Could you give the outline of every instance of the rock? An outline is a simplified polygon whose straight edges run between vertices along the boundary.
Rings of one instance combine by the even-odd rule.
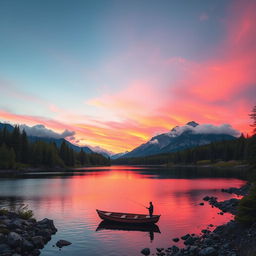
[[[35,236],[31,238],[32,243],[34,244],[36,248],[43,248],[44,246],[44,241],[42,236]]]
[[[10,225],[11,221],[10,219],[5,219],[1,221],[2,223],[3,224],[4,224],[8,227]]]
[[[144,255],[149,255],[150,253],[150,249],[149,248],[145,248],[141,250],[141,253]]]
[[[5,238],[5,235],[1,233],[0,234],[0,243],[4,242]]]
[[[28,240],[24,240],[21,246],[23,252],[24,251],[32,251],[34,249],[34,245],[30,242]]]
[[[8,226],[12,229],[18,228],[22,228],[23,224],[23,221],[20,219],[14,219],[13,221],[12,219]]]
[[[175,242],[179,242],[179,238],[173,238],[172,240]]]
[[[46,218],[42,220],[37,222],[37,225],[41,228],[50,228],[55,234],[57,231],[57,229],[54,225],[53,220],[51,220],[47,218]]]
[[[200,250],[199,253],[200,256],[213,256],[217,255],[217,251],[212,247],[207,247],[205,248]]]
[[[205,204],[202,202],[200,203],[198,204],[202,206]]]
[[[205,234],[207,233],[210,233],[210,231],[206,229],[201,230],[201,232]]]
[[[184,241],[185,246],[186,245],[193,245],[194,244],[196,239],[190,236]]]
[[[174,245],[169,249],[173,250],[171,251],[176,254],[180,249],[176,246]]]
[[[205,201],[209,201],[210,199],[210,197],[208,196],[206,196],[202,199]]]
[[[198,251],[198,246],[190,246],[189,251],[192,253],[194,253]]]
[[[182,240],[187,240],[190,236],[190,234],[187,234],[181,237]]]
[[[73,244],[71,242],[64,240],[59,240],[56,244],[57,247],[62,248],[63,246],[67,246]]]
[[[208,238],[207,237],[204,241],[204,244],[208,245],[206,246],[211,246],[215,244],[215,243],[212,239]]]
[[[157,248],[155,249],[159,252],[161,252],[165,249],[163,248]]]
[[[40,255],[40,251],[38,249],[34,249],[36,250],[33,250],[32,254],[31,252],[32,256],[39,256]]]
[[[7,240],[8,245],[10,245],[12,247],[16,247],[20,246],[23,240],[23,238],[18,234],[14,232],[10,232],[8,235]]]
[[[43,238],[46,242],[50,240],[51,238],[52,231],[49,229],[44,229],[42,230],[38,230],[36,233],[37,236],[42,236]]]
[[[0,255],[1,255],[5,253],[11,253],[12,250],[11,249],[7,244],[0,244]]]
[[[10,230],[6,228],[0,228],[0,234],[2,234],[6,235],[10,233]]]

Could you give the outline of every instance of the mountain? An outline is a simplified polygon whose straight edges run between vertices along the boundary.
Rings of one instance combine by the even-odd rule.
[[[80,147],[73,144],[66,140],[67,139],[62,138],[58,139],[54,138],[38,137],[34,136],[28,136],[29,141],[34,142],[39,141],[43,141],[49,143],[55,143],[57,147],[60,147],[63,141],[64,143],[64,140],[66,144],[75,151],[80,153],[81,149],[86,153],[95,153],[88,147]]]
[[[126,152],[120,153],[115,154],[110,156],[110,158],[114,160],[122,157],[128,153],[129,153],[127,150]]]
[[[0,123],[0,130],[4,129],[5,126],[7,130],[7,131],[11,132],[14,128],[13,126],[7,123]]]
[[[239,136],[239,132],[233,129],[230,125],[226,125],[216,126],[207,124],[203,125],[199,125],[198,123],[192,121],[183,126],[178,126],[174,127],[171,131],[152,137],[147,143],[143,144],[131,151],[117,158],[123,158],[140,157],[158,154],[164,153],[175,152],[181,150],[211,143],[216,141],[231,140],[235,139],[235,136]]]
[[[81,148],[85,153],[93,153],[95,152],[88,147],[80,147],[73,144],[66,140],[67,139],[61,138],[56,138],[36,136],[29,136],[29,135],[27,136],[29,141],[34,142],[39,141],[43,141],[49,143],[54,142],[58,148],[59,147],[60,147],[63,141],[65,141],[67,145],[75,151],[78,152],[80,152]],[[6,123],[0,123],[0,130],[4,129],[5,126],[9,132],[10,131],[11,131],[15,128],[11,125]]]

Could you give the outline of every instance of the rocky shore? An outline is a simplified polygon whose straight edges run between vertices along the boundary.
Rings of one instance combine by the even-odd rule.
[[[205,229],[201,231],[201,235],[187,234],[179,238],[174,238],[172,239],[174,243],[178,242],[180,239],[184,241],[185,248],[180,248],[175,245],[173,245],[168,248],[156,248],[156,252],[150,252],[149,248],[145,248],[140,252],[144,255],[173,256],[184,256],[182,255],[191,256],[241,256],[256,255],[256,223],[249,228],[242,225],[232,220],[226,224],[219,226],[212,231]],[[234,198],[222,202],[218,202],[216,197],[210,197],[208,196],[203,198],[204,201],[208,201],[211,206],[219,208],[221,210],[220,214],[228,212],[236,215],[239,199]],[[251,185],[247,184],[244,187],[238,188],[222,189],[222,192],[233,193],[239,195],[246,195]]]
[[[51,236],[57,232],[57,230],[52,220],[46,218],[40,221],[36,221],[35,219],[31,218],[26,219],[22,218],[20,214],[14,212],[10,212],[6,210],[0,210],[0,256],[19,256],[23,255],[30,256],[36,256],[40,254],[40,249],[42,249],[47,242],[51,239]]]

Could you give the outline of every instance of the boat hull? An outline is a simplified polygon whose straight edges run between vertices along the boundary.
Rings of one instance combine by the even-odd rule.
[[[99,210],[98,209],[96,210],[100,218],[103,220],[111,222],[122,223],[138,225],[153,224],[158,222],[160,217],[160,215],[155,215],[151,216],[144,214],[140,214],[124,213],[114,212],[110,212]]]

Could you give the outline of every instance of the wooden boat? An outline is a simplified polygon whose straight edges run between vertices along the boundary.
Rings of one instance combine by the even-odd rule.
[[[96,209],[97,212],[100,218],[106,221],[116,222],[120,223],[135,224],[153,224],[159,221],[160,215],[152,215],[152,216],[144,214],[123,213],[118,212],[114,212],[104,211]]]

